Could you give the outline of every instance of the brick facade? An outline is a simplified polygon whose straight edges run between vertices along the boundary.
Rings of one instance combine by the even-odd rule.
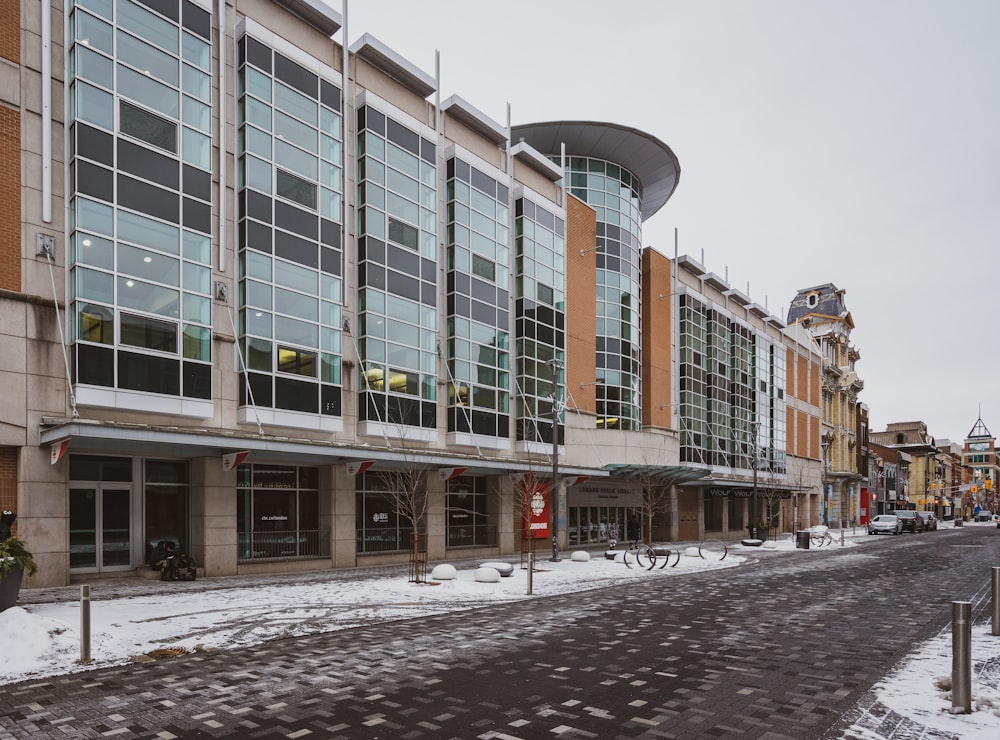
[[[567,398],[567,404],[585,412],[596,413],[596,388],[595,384],[596,342],[596,212],[580,200],[568,195],[566,229],[566,380],[568,393],[572,393],[572,399]]]
[[[672,378],[671,366],[672,354],[671,339],[673,335],[671,306],[672,302],[672,263],[668,258],[651,249],[645,249],[642,254],[641,278],[642,282],[642,379],[642,422],[643,426],[670,427],[672,416],[671,382]]]
[[[20,171],[21,153],[21,128],[19,111],[0,105],[0,162],[3,162],[0,179],[0,289],[21,292],[21,175]],[[11,4],[10,0],[4,0],[4,6]],[[0,31],[0,38],[3,38],[4,31]]]
[[[16,512],[17,500],[17,449],[10,447],[0,448],[0,510],[12,510]]]
[[[0,57],[14,63],[16,65],[20,64],[20,0],[0,0]]]

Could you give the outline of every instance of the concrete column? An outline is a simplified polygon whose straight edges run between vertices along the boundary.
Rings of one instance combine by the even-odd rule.
[[[678,491],[677,486],[672,485],[669,489],[669,510],[670,514],[669,529],[669,541],[674,542],[678,541],[679,537],[679,510]]]
[[[521,525],[521,521],[515,521],[517,515],[514,504],[514,484],[509,475],[499,475],[492,478],[488,483],[491,521],[495,521],[497,528],[497,542],[499,553],[504,554],[515,553],[517,540],[516,532]]]
[[[237,468],[224,473],[220,456],[193,458],[191,464],[190,516],[191,538],[191,553],[199,570],[203,569],[206,576],[233,575],[237,573]]]
[[[50,463],[50,450],[46,447],[24,446],[19,448],[17,460],[17,505],[14,510],[17,515],[16,527],[19,538],[24,541],[38,566],[35,576],[24,575],[23,588],[38,588],[69,585],[69,513],[68,496],[69,454],[65,455],[55,466]]]
[[[429,471],[426,475],[427,497],[427,507],[425,525],[425,530],[427,534],[427,552],[429,560],[440,560],[446,558],[446,481],[441,481],[433,471]]]
[[[357,566],[356,537],[356,477],[346,474],[346,466],[339,464],[328,467],[329,486],[325,485],[325,476],[321,470],[321,491],[329,491],[331,542],[331,555],[334,568],[345,568]]]

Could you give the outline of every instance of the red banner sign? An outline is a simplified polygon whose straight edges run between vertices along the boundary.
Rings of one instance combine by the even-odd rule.
[[[528,539],[546,539],[551,537],[550,526],[550,487],[549,483],[534,482],[527,497],[527,514],[525,520],[525,529],[524,536]]]

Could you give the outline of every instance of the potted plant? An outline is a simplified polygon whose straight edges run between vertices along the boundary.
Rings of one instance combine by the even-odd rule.
[[[32,576],[37,570],[37,564],[21,539],[10,534],[10,526],[16,517],[12,512],[4,511],[0,521],[0,613],[16,604],[25,570]]]

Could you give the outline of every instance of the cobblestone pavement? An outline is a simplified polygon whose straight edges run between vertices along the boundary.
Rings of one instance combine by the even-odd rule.
[[[608,588],[263,644],[249,649],[204,653],[0,687],[0,738],[399,738],[747,738],[770,740],[843,737],[843,728],[863,717],[893,738],[940,738],[879,707],[869,689],[918,641],[947,625],[951,601],[972,598],[1000,556],[1000,535],[972,528],[894,539],[883,546],[797,554],[794,558],[765,553],[741,568],[670,576]],[[190,585],[209,588],[209,580]]]

